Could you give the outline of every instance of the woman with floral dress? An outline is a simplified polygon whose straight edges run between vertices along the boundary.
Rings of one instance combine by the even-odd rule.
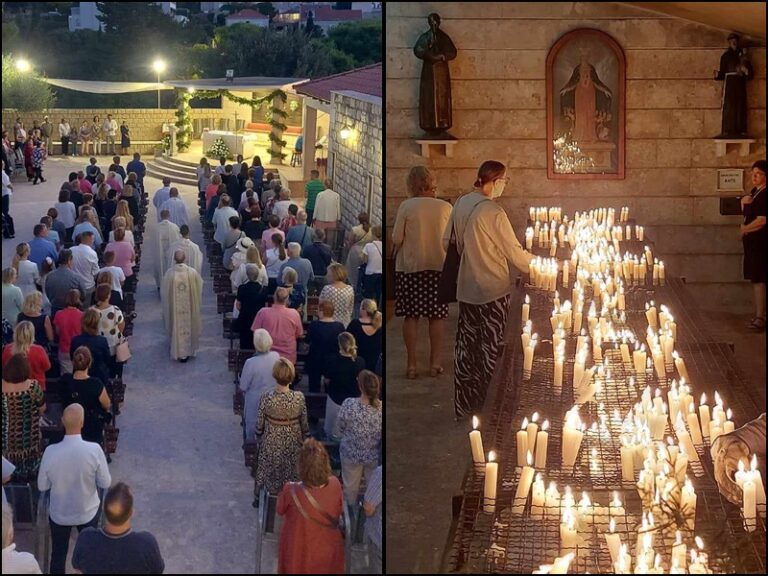
[[[257,506],[259,492],[263,488],[273,494],[278,494],[286,482],[298,480],[297,469],[298,456],[304,439],[309,436],[309,430],[306,405],[303,393],[289,390],[289,385],[294,381],[295,371],[293,364],[285,358],[280,358],[273,367],[272,374],[277,384],[275,389],[264,394],[260,403],[256,427],[256,435],[260,442],[255,477],[255,495],[254,506]]]

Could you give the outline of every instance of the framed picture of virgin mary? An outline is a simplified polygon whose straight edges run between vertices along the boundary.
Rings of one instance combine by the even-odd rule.
[[[624,179],[625,99],[625,57],[619,44],[608,34],[594,29],[578,29],[561,36],[550,50],[547,59],[546,81],[547,85],[547,116],[548,178],[553,179]]]

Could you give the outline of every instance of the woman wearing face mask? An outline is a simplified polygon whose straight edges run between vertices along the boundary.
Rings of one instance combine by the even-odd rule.
[[[526,274],[533,256],[522,248],[503,208],[494,202],[503,192],[508,180],[505,165],[496,161],[486,161],[479,168],[473,191],[459,198],[454,207],[448,224],[443,235],[443,246],[447,250],[451,236],[451,231],[454,226],[457,246],[461,259],[457,282],[457,297],[459,304],[459,316],[455,350],[455,411],[457,419],[482,410],[488,385],[491,380],[506,326],[512,288],[512,267]]]

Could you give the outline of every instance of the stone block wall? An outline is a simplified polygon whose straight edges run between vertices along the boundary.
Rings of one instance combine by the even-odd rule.
[[[501,200],[521,241],[528,205],[561,205],[568,213],[597,206],[630,206],[631,215],[647,226],[647,234],[661,244],[658,252],[668,261],[670,273],[686,276],[695,295],[705,307],[736,309],[750,306],[750,287],[741,280],[741,245],[738,239],[739,216],[720,216],[717,183],[717,168],[745,168],[745,189],[751,188],[748,172],[753,161],[766,156],[766,47],[749,48],[756,78],[748,83],[749,132],[757,140],[747,158],[730,149],[725,157],[717,157],[712,137],[720,132],[721,83],[711,79],[726,45],[728,32],[614,3],[393,3],[387,10],[387,162],[386,177],[388,230],[392,227],[399,203],[406,197],[405,178],[409,168],[422,163],[436,170],[440,196],[452,199],[471,188],[480,162],[493,158],[508,164],[510,181]],[[626,178],[622,181],[553,181],[546,178],[546,57],[551,46],[568,30],[587,27],[607,32],[621,45],[626,57]],[[422,133],[418,125],[418,94],[421,63],[411,51],[419,34],[427,30],[426,16],[434,10],[442,16],[442,27],[458,48],[458,58],[450,63],[453,103],[453,135],[459,139],[452,159],[441,156],[423,159],[415,139]]]
[[[121,108],[109,109],[61,109],[53,108],[47,114],[54,125],[54,138],[58,141],[58,125],[62,118],[66,118],[74,130],[80,127],[83,120],[91,121],[97,114],[102,122],[107,113],[111,113],[114,119],[119,123],[126,120],[131,131],[131,139],[136,141],[157,140],[162,139],[162,125],[166,122],[176,123],[175,109],[125,109]],[[44,113],[19,113],[11,109],[2,109],[2,116],[3,126],[11,131],[16,118],[20,116],[26,127],[31,127],[34,120],[42,121]],[[217,120],[221,118],[234,118],[223,109],[203,108],[193,108],[190,115],[193,120],[199,118],[209,118]]]
[[[333,93],[333,107],[329,154],[333,158],[332,173],[334,188],[341,196],[342,220],[346,229],[358,224],[357,217],[360,212],[368,212],[373,225],[382,224],[382,99],[354,92]],[[352,128],[350,136],[345,140],[340,138],[340,131],[345,125]]]

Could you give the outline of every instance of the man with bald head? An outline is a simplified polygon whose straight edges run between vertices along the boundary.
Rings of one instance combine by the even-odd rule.
[[[183,225],[188,224],[188,217],[184,201],[180,198],[178,189],[175,187],[171,187],[169,193],[170,195],[168,199],[161,205],[160,210],[161,213],[166,210],[169,212],[169,220],[180,227]]]
[[[162,574],[165,566],[158,544],[154,536],[148,532],[132,530],[133,504],[133,497],[130,487],[124,483],[118,482],[107,491],[104,500],[105,523],[101,530],[94,528],[87,528],[79,535],[72,559],[72,567],[84,574]]]
[[[181,237],[179,227],[170,220],[170,212],[166,209],[159,211],[160,220],[157,225],[157,229],[154,235],[154,242],[156,249],[157,256],[155,260],[155,278],[158,289],[161,287],[163,277],[166,272],[173,263],[171,259],[170,250],[170,246],[178,241]]]
[[[186,255],[183,250],[179,249],[173,253],[174,264],[165,274],[162,282],[161,295],[165,327],[171,341],[170,351],[172,359],[186,362],[190,356],[195,356],[199,345],[199,337],[201,330],[201,306],[203,282],[202,278],[196,270],[185,263]]]
[[[75,526],[79,532],[88,527],[97,525],[100,501],[97,488],[109,488],[111,478],[105,456],[99,444],[82,440],[81,434],[84,418],[84,410],[80,404],[74,403],[64,409],[62,420],[66,433],[61,443],[49,445],[43,454],[38,476],[38,487],[40,491],[50,490],[49,521],[51,532],[51,551],[50,574],[64,574],[71,530]]]

